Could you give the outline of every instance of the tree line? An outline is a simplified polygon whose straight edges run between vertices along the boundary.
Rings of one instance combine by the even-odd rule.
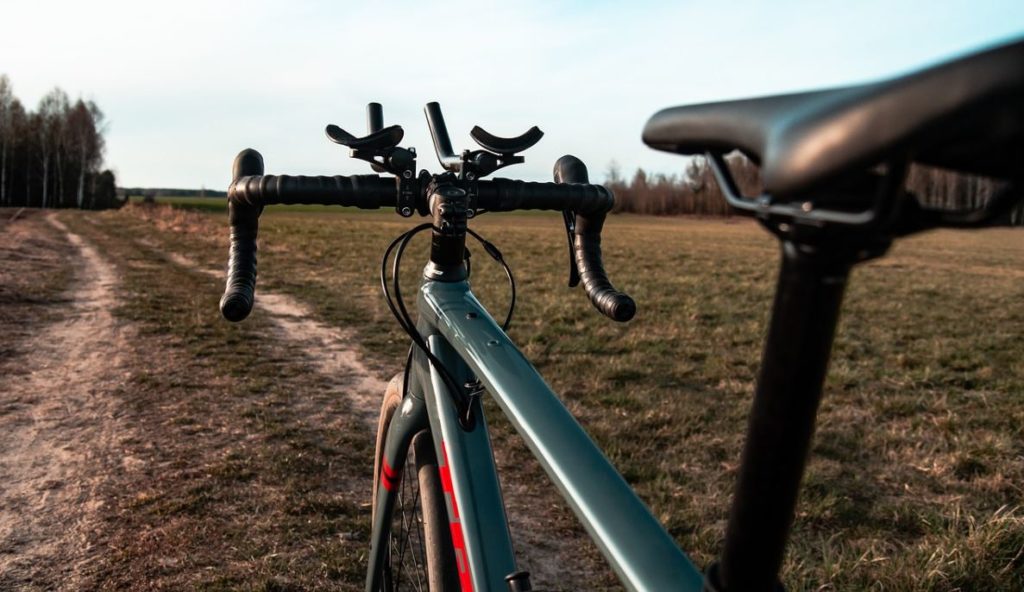
[[[213,190],[205,188],[195,189],[167,188],[129,187],[123,187],[120,191],[123,195],[130,196],[143,196],[144,198],[173,197],[189,197],[226,198],[227,192],[223,190]]]
[[[102,112],[94,102],[77,99],[73,103],[62,89],[55,88],[43,97],[34,111],[28,111],[14,94],[9,78],[0,74],[0,207],[20,206],[50,208],[75,208],[94,209],[118,207],[123,203],[117,198],[115,176],[110,170],[102,170],[104,146]]]
[[[624,178],[619,167],[613,162],[607,170],[605,184],[616,196],[615,211],[653,215],[670,215],[731,216],[735,213],[727,204],[707,162],[702,156],[690,159],[680,175],[650,174],[639,167],[629,179]],[[904,188],[918,197],[924,206],[953,210],[977,209],[987,202],[1002,186],[1001,182],[987,178],[961,174],[940,168],[913,165],[908,172]],[[745,195],[760,195],[761,185],[758,166],[737,152],[727,157],[730,170]],[[1017,207],[1006,222],[1015,225],[1024,225],[1024,207]]]

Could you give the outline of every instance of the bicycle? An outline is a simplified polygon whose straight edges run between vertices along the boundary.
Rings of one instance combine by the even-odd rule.
[[[393,179],[376,175],[321,177],[264,176],[260,154],[248,149],[236,157],[228,196],[232,234],[227,286],[220,310],[231,321],[243,320],[253,307],[258,219],[264,203],[308,203],[394,209],[402,216],[430,216],[432,220],[398,236],[386,250],[380,277],[390,308],[413,343],[403,372],[388,385],[379,421],[374,474],[371,545],[366,590],[531,590],[530,574],[517,570],[481,403],[482,394],[489,392],[553,481],[626,587],[633,590],[781,590],[778,576],[820,397],[846,278],[854,264],[882,255],[896,238],[939,226],[974,227],[986,225],[1020,202],[1024,79],[1024,41],[883,83],[822,92],[665,110],[649,120],[643,136],[649,146],[686,154],[706,153],[730,204],[759,220],[783,242],[782,266],[722,558],[703,574],[683,553],[505,333],[499,324],[470,291],[466,236],[477,238],[490,256],[504,265],[501,251],[468,228],[468,221],[482,212],[533,209],[562,210],[571,249],[570,284],[581,284],[597,309],[617,322],[632,319],[636,304],[609,282],[601,261],[600,233],[614,197],[603,187],[589,184],[584,163],[568,155],[556,162],[554,184],[482,178],[523,158],[519,154],[541,139],[537,127],[516,138],[498,138],[476,127],[471,134],[482,149],[454,154],[438,104],[427,104],[426,117],[444,174],[415,173],[415,150],[398,146],[404,134],[399,126],[383,127],[380,105],[369,105],[369,134],[361,139],[330,125],[327,136]],[[1010,183],[979,212],[928,211],[900,187],[910,161],[935,162],[961,171],[990,173]],[[430,230],[433,237],[413,320],[402,299],[398,275],[402,253],[415,233]],[[764,172],[766,194],[752,199],[739,194],[723,156],[735,147],[756,158]],[[964,79],[971,82],[937,108],[919,110],[923,98]],[[853,125],[876,117],[904,122],[895,133],[879,135]],[[983,154],[965,156],[956,148],[982,146]],[[1001,121],[1004,133],[993,136],[991,123]],[[392,280],[387,279],[387,264],[394,251]],[[822,153],[808,162],[811,148]]]

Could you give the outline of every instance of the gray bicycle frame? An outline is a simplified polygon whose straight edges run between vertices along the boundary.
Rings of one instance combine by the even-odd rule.
[[[420,330],[430,348],[459,382],[475,376],[483,383],[575,513],[627,589],[642,591],[701,591],[704,578],[566,408],[536,370],[473,295],[467,282],[424,281],[421,286],[417,303]],[[384,458],[391,467],[403,468],[410,442],[417,432],[430,428],[440,465],[449,472],[454,501],[446,491],[447,509],[453,533],[461,532],[462,545],[456,540],[456,559],[465,590],[501,592],[509,589],[504,578],[517,570],[488,433],[479,400],[473,402],[476,421],[469,431],[461,426],[453,400],[440,375],[421,354],[415,356],[402,405],[393,418],[385,441]],[[377,590],[388,541],[395,486],[381,478],[377,493],[378,509],[372,529],[372,544],[366,585],[369,592]]]

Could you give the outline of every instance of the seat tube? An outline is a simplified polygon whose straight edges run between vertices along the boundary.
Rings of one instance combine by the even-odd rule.
[[[708,571],[707,588],[723,592],[755,592],[781,590],[778,576],[812,437],[845,287],[853,262],[849,254],[783,240],[781,265],[774,302],[735,492],[732,503],[721,562]]]

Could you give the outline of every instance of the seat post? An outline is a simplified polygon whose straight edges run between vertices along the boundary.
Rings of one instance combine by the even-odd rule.
[[[721,561],[707,571],[706,590],[719,592],[764,592],[782,590],[778,577],[813,431],[846,282],[853,264],[862,259],[846,248],[831,248],[799,243],[783,238],[782,243],[782,261],[762,363],[749,420],[747,435],[732,504]]]

